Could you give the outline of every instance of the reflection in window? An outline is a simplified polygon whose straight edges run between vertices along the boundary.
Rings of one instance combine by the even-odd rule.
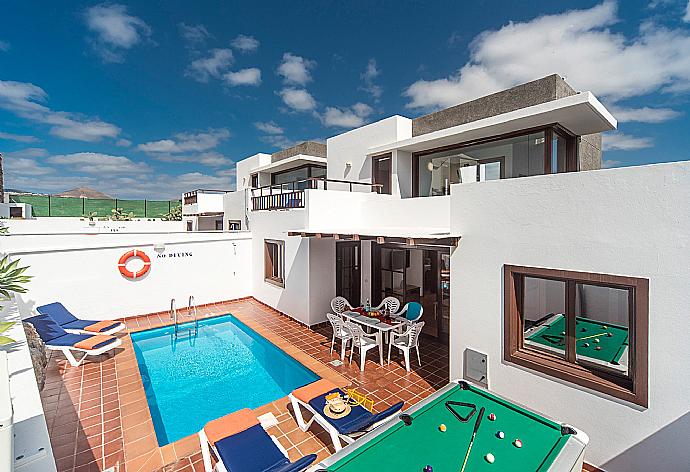
[[[524,341],[526,345],[551,352],[562,357],[565,356],[566,329],[565,312],[566,284],[562,281],[530,277],[523,277],[523,297],[522,306],[524,333]]]
[[[282,172],[276,173],[271,175],[272,185],[280,185],[285,190],[298,190],[303,190],[311,187],[308,178],[315,177],[325,177],[326,173],[325,167],[308,165],[306,166],[297,168]]]
[[[418,156],[419,196],[449,195],[451,184],[539,175],[544,173],[545,132],[536,133],[475,145]],[[563,165],[565,165],[565,141],[563,146]]]
[[[576,287],[576,346],[577,362],[592,363],[627,374],[628,370],[629,324],[629,298],[630,294],[628,289],[609,287],[579,283]]]

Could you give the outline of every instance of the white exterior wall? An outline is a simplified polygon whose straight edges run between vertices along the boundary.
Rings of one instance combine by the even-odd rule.
[[[241,222],[242,230],[248,230],[248,209],[251,204],[251,198],[248,189],[226,193],[223,200],[224,222],[224,229],[229,230],[228,220],[238,220]]]
[[[367,156],[368,148],[388,144],[396,141],[410,138],[412,134],[412,120],[396,115],[344,133],[327,139],[327,178],[332,179],[366,182],[371,182],[371,158]],[[347,161],[351,163],[351,167],[346,166]]]
[[[236,189],[240,191],[251,187],[250,176],[254,169],[271,163],[271,154],[257,153],[236,163]]]
[[[382,231],[388,228],[408,228],[416,230],[436,229],[447,232],[450,226],[450,196],[445,196],[409,199],[401,199],[391,195],[382,195],[370,192],[365,193],[361,192],[327,191],[311,189],[305,191],[306,227],[312,229],[332,229],[346,233],[365,228],[375,228]]]
[[[690,304],[690,162],[676,163],[456,185],[452,187],[452,230],[462,235],[460,245],[451,256],[451,377],[462,377],[463,350],[471,348],[488,354],[489,387],[499,394],[584,430],[591,437],[585,460],[607,471],[689,470],[690,450],[687,439],[690,434],[690,370],[687,365],[690,354],[688,311]],[[623,275],[648,278],[650,282],[649,317],[649,408],[642,409],[588,390],[502,362],[503,316],[503,264],[511,264]]]
[[[10,234],[17,235],[75,233],[148,233],[185,231],[183,222],[179,221],[148,220],[144,219],[129,221],[92,221],[71,217],[40,217],[27,220],[12,219],[2,221],[10,230]]]
[[[168,310],[171,298],[176,298],[178,306],[186,306],[188,295],[194,295],[197,304],[201,304],[250,296],[252,271],[251,248],[251,237],[250,233],[178,234],[153,233],[149,234],[124,234],[5,236],[0,241],[2,253],[8,253],[30,267],[26,274],[34,276],[28,286],[28,293],[17,296],[21,318],[31,317],[36,306],[59,300],[79,317],[100,320]],[[151,258],[151,268],[148,274],[137,280],[129,280],[121,275],[117,266],[119,258],[130,249],[141,249]],[[131,262],[130,270],[138,270],[139,260]],[[164,251],[154,251],[154,245],[164,244]]]

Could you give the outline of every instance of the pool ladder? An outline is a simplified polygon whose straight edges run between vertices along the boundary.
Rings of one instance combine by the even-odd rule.
[[[189,313],[193,316],[194,326],[194,330],[193,335],[197,337],[198,331],[198,324],[197,309],[194,297],[190,294],[188,302],[188,309]],[[176,308],[176,303],[174,297],[170,304],[170,317],[174,323],[174,338],[177,339],[179,330],[178,315]],[[189,335],[192,335],[192,330],[191,327],[188,331]]]

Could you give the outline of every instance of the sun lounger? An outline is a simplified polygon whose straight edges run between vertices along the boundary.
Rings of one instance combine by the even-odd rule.
[[[201,447],[204,466],[206,472],[213,472],[211,457],[212,452],[217,461],[216,468],[219,472],[301,472],[314,462],[316,455],[312,454],[301,458],[293,463],[288,459],[286,450],[282,447],[275,437],[271,436],[265,431],[252,411],[248,409],[243,409],[207,423],[199,433]]]
[[[374,414],[359,405],[352,406],[349,415],[336,419],[330,418],[323,413],[326,405],[326,395],[337,392],[344,396],[344,392],[331,382],[325,379],[322,379],[295,390],[289,395],[297,422],[302,431],[307,431],[314,420],[325,429],[329,434],[336,452],[343,448],[341,440],[347,445],[352,443],[360,436],[391,419],[395,418],[395,413],[401,409],[404,403],[400,402],[379,413]],[[313,416],[309,421],[305,423],[302,413],[301,408],[307,409]]]
[[[23,320],[32,324],[45,344],[47,349],[62,351],[72,366],[78,366],[85,360],[87,356],[97,356],[111,350],[116,347],[121,345],[121,340],[115,337],[98,334],[94,335],[69,333],[66,331],[48,315],[40,314],[33,317]],[[84,355],[79,361],[75,358],[74,353],[82,352]]]
[[[40,314],[49,316],[66,331],[77,333],[111,335],[125,328],[124,323],[108,320],[102,321],[84,320],[76,317],[59,302],[55,302],[38,307],[37,310]]]

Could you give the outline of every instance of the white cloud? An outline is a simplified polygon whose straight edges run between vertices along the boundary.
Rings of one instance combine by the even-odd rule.
[[[31,159],[40,157],[44,157],[48,155],[47,149],[42,148],[27,148],[7,153],[4,154],[5,157],[22,158],[31,158]]]
[[[236,37],[231,43],[232,47],[244,53],[254,52],[259,48],[260,42],[252,36],[243,35],[241,34]]]
[[[165,162],[192,162],[206,166],[217,167],[223,165],[230,165],[233,161],[219,152],[213,151],[208,152],[203,152],[196,154],[186,154],[182,155],[168,154],[157,154],[153,157],[157,160]]]
[[[11,46],[9,42],[1,40],[0,41],[0,51],[7,51],[9,50]]]
[[[689,0],[687,5],[683,19],[684,22],[690,22],[690,0]]]
[[[45,160],[51,164],[68,166],[73,170],[81,173],[106,175],[111,174],[121,174],[126,173],[137,174],[143,172],[148,172],[150,169],[148,165],[142,162],[135,162],[124,156],[115,156],[92,152],[81,152],[72,154],[50,156]]]
[[[169,153],[167,154],[190,152],[200,152],[207,151],[216,147],[223,141],[230,137],[230,131],[224,128],[219,128],[197,133],[179,133],[174,135],[174,139],[167,139],[149,142],[138,145],[139,150],[149,153]]]
[[[619,132],[612,133],[607,133],[603,134],[603,143],[602,148],[606,151],[629,151],[643,149],[653,147],[653,142],[651,138],[645,137],[635,137]]]
[[[193,47],[197,46],[203,43],[210,35],[204,25],[200,24],[194,25],[190,25],[183,22],[178,24],[181,37],[184,39],[188,46]]]
[[[130,49],[151,35],[151,29],[143,20],[135,16],[129,15],[126,5],[102,3],[87,9],[84,14],[87,27],[95,36],[90,40],[94,49],[101,57],[104,62],[124,62],[124,51]]]
[[[275,134],[271,135],[266,135],[259,138],[261,141],[266,143],[275,148],[282,149],[289,148],[299,143],[297,141],[290,139],[283,134]]]
[[[231,49],[212,49],[208,56],[197,59],[192,62],[185,73],[186,76],[203,83],[207,82],[211,78],[220,78],[223,73],[234,63],[234,57]]]
[[[284,133],[284,129],[271,121],[272,122],[257,122],[253,125],[259,130],[267,134],[275,135]]]
[[[132,145],[132,141],[122,138],[116,141],[115,144],[120,147],[128,147]]]
[[[327,126],[349,128],[353,128],[361,126],[366,122],[366,118],[371,115],[373,110],[369,105],[362,103],[357,103],[348,108],[326,107],[325,111],[322,117],[323,123]]]
[[[28,143],[37,141],[38,139],[36,137],[27,135],[21,135],[10,133],[0,132],[0,139],[10,140],[18,142]]]
[[[308,111],[313,110],[316,106],[316,101],[307,90],[288,87],[281,90],[279,93],[284,103],[289,107],[297,111]]]
[[[611,168],[620,166],[622,163],[622,161],[614,160],[604,160],[602,163],[602,168],[606,169],[607,168]]]
[[[370,59],[364,72],[360,76],[363,82],[363,86],[360,88],[370,94],[374,99],[379,99],[382,93],[382,87],[376,84],[375,80],[380,74],[380,70],[378,69],[376,60],[374,58]]]
[[[232,86],[240,86],[244,85],[249,86],[257,86],[261,84],[261,71],[257,68],[246,68],[248,69],[243,69],[236,72],[228,72],[223,77],[228,84]]]
[[[316,66],[316,62],[293,54],[288,52],[283,55],[283,59],[277,70],[278,74],[282,76],[285,84],[304,85],[312,80],[311,74],[311,70]]]
[[[27,158],[14,158],[10,156],[6,156],[4,160],[5,171],[11,176],[15,175],[34,176],[38,176],[47,175],[55,172],[54,168],[43,166],[33,159]]]
[[[562,14],[542,16],[527,22],[510,23],[495,31],[486,31],[475,37],[471,44],[470,59],[457,73],[445,78],[434,80],[419,80],[408,87],[404,94],[409,98],[408,107],[434,109],[448,106],[554,73],[564,76],[577,89],[590,90],[612,102],[625,98],[642,96],[654,92],[681,92],[690,90],[690,31],[682,29],[667,29],[648,21],[643,22],[637,34],[628,37],[611,31],[608,27],[617,21],[615,1],[607,1],[590,9],[568,11]]]
[[[74,113],[54,111],[42,104],[47,100],[48,95],[42,88],[30,83],[7,81],[0,81],[0,108],[6,109],[23,118],[35,122],[51,126],[50,131],[52,135],[68,139],[93,142],[106,138],[116,138],[121,130],[115,125],[95,119],[86,118]]]
[[[631,122],[654,123],[661,123],[675,118],[681,115],[680,112],[667,108],[652,108],[648,107],[634,108],[620,108],[613,106],[615,107],[610,107],[610,111],[619,122]]]

